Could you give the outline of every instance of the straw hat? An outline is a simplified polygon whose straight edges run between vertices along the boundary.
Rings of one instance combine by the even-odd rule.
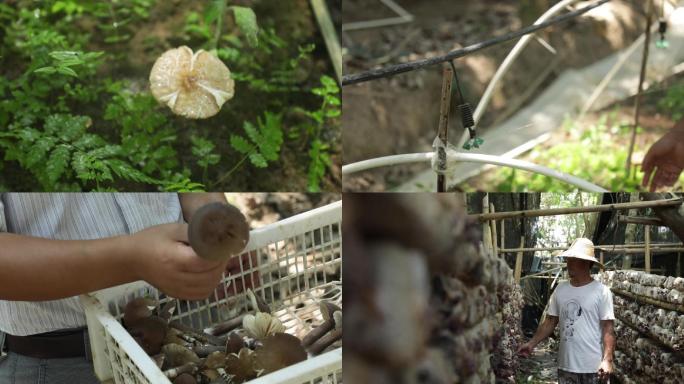
[[[567,258],[576,258],[591,261],[597,264],[603,269],[604,265],[597,260],[594,255],[594,245],[592,241],[586,238],[578,238],[571,244],[570,248],[560,254],[559,256]]]

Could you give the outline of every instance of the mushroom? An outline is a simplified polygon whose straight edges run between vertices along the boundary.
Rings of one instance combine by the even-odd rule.
[[[194,374],[197,370],[197,365],[194,363],[187,363],[180,366],[173,368],[167,370],[163,372],[166,377],[170,379],[174,379],[184,374]]]
[[[150,298],[140,297],[141,298],[136,298],[127,303],[124,309],[123,322],[126,327],[130,327],[142,319],[147,318],[153,315],[153,311],[156,307],[156,302]]]
[[[270,373],[297,363],[306,360],[307,354],[300,341],[297,337],[284,333],[277,333],[264,339],[261,346],[255,351],[255,360],[258,371],[262,374]]]
[[[322,352],[331,345],[342,338],[342,311],[335,311],[333,314],[333,320],[335,324],[335,329],[325,335],[309,346],[308,350],[312,355],[316,355]]]
[[[250,314],[244,316],[243,321],[243,327],[249,336],[259,340],[275,334],[284,332],[285,328],[281,321],[277,318],[267,313],[261,312],[257,312],[255,316]]]
[[[243,348],[236,354],[234,353],[229,355],[226,359],[225,366],[225,372],[228,374],[233,376],[233,381],[240,383],[250,380],[256,377],[257,375],[255,359],[255,353],[247,348]]]
[[[232,255],[237,254],[244,249],[249,239],[249,227],[243,214],[234,206],[224,203],[215,202],[205,205],[196,211],[191,218],[188,230],[189,243],[197,254],[203,258],[213,260],[224,260]]]
[[[155,355],[159,353],[167,332],[168,327],[165,320],[156,316],[152,316],[136,321],[133,325],[129,327],[129,332],[148,355]]]
[[[197,384],[196,380],[191,374],[187,373],[183,373],[177,377],[173,380],[173,384]]]
[[[177,320],[169,322],[169,326],[178,330],[182,332],[179,336],[180,338],[190,336],[199,341],[203,343],[206,343],[217,346],[223,346],[226,342],[225,338],[215,336],[204,333],[182,323]]]
[[[234,94],[234,81],[229,70],[224,63],[211,53],[201,50],[194,53],[188,46],[182,46],[166,51],[157,59],[150,73],[150,89],[156,100],[167,105],[174,113],[188,118],[197,119],[207,118],[217,114],[225,102],[233,98]]]
[[[222,352],[214,352],[209,354],[204,361],[203,366],[209,369],[215,369],[224,366],[226,361],[226,353]]]
[[[341,311],[341,309],[335,305],[329,302],[325,301],[321,301],[319,305],[322,316],[324,320],[322,324],[315,328],[306,335],[304,337],[302,340],[302,344],[305,348],[312,344],[317,340],[327,333],[335,326],[335,322],[333,318],[333,313],[336,311]]]
[[[176,367],[184,365],[190,363],[196,364],[196,365],[200,363],[200,359],[194,352],[187,348],[180,345],[174,344],[170,344],[162,346],[162,351],[166,357],[165,359],[168,367]]]
[[[231,332],[228,337],[226,344],[226,353],[238,353],[244,346],[244,341],[242,337],[236,332]]]

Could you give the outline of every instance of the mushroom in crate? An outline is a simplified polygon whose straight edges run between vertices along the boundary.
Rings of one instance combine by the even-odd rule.
[[[168,301],[162,308],[150,298],[138,298],[131,301],[125,306],[123,320],[124,325],[131,335],[152,358],[163,372],[174,384],[185,383],[239,384],[296,364],[336,346],[342,339],[342,311],[337,305],[324,301],[318,305],[323,322],[304,336],[305,344],[299,337],[286,333],[286,327],[252,291],[248,289],[247,297],[254,311],[201,331],[183,324],[177,320],[169,321],[172,311],[176,306],[176,300]]]

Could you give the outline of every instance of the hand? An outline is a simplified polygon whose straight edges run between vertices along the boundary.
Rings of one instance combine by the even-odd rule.
[[[130,243],[128,247],[133,267],[137,272],[139,278],[146,281],[168,295],[177,298],[191,300],[198,300],[207,298],[216,288],[226,267],[227,261],[212,261],[199,258],[188,244],[187,232],[188,224],[164,224],[151,227],[125,238]]]
[[[534,348],[534,344],[530,341],[518,347],[517,353],[523,357],[525,357],[529,356],[532,352]]]
[[[655,167],[657,169],[654,175],[651,183],[650,190],[652,192],[659,188],[674,185],[678,179],[680,174],[684,168],[684,130],[677,128],[671,130],[654,144],[650,148],[645,157],[642,164],[642,169],[644,173],[642,185],[647,188]]]
[[[598,372],[599,380],[602,382],[606,382],[610,377],[613,371],[613,365],[612,361],[604,360],[603,360],[599,368],[597,374]]]

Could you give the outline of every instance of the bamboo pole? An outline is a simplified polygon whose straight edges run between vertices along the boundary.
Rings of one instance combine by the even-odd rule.
[[[490,222],[488,221],[483,223],[483,244],[486,252],[490,252],[492,249],[490,248],[491,242],[491,237]],[[485,214],[489,213],[489,203],[488,194],[485,194],[482,201],[482,209]]]
[[[604,251],[603,253],[600,249],[598,250],[599,256],[599,260],[601,265],[605,265],[604,262]]]
[[[644,227],[645,233],[645,252],[644,259],[645,271],[650,274],[651,268],[651,257],[650,236],[650,227],[651,226],[647,225]]]
[[[675,304],[658,300],[652,298],[634,294],[620,289],[614,288],[610,288],[613,292],[620,295],[634,300],[643,304],[648,304],[675,311],[682,313],[684,313],[684,304]]]
[[[636,216],[618,215],[618,222],[622,222],[632,224],[640,224],[658,226],[667,226],[660,219],[651,217],[640,217]]]
[[[437,152],[437,169],[442,172],[437,173],[437,192],[446,192],[447,184],[445,171],[447,170],[447,158],[446,147],[448,143],[448,126],[451,103],[451,91],[453,76],[453,70],[448,65],[443,68],[443,79],[440,111],[438,131],[438,136],[441,142]]]
[[[557,208],[516,211],[476,214],[471,216],[482,222],[486,221],[507,219],[512,218],[523,218],[583,213],[586,212],[598,212],[614,210],[620,210],[657,207],[677,206],[682,204],[683,198],[666,199],[650,201],[643,201],[623,203],[609,204],[580,207]]]
[[[522,280],[536,276],[545,275],[543,274],[549,273],[555,271],[562,270],[562,267],[556,267],[554,268],[553,268],[539,272],[521,277],[520,280]]]
[[[501,230],[500,237],[501,239],[499,245],[504,248],[505,248],[505,222],[504,220],[500,220]],[[502,253],[501,257],[504,257]]]
[[[514,273],[514,278],[516,283],[519,283],[521,279],[521,273],[523,257],[523,252],[521,251],[517,253],[516,258]],[[521,236],[520,247],[522,249],[525,243],[525,239],[524,236]]]
[[[645,243],[636,243],[638,244],[615,245],[603,245],[595,246],[595,249],[607,252],[613,251],[618,252],[634,250],[641,250],[645,249]],[[515,248],[503,248],[499,249],[499,253],[515,253],[521,251],[525,252],[548,251],[566,250],[568,246],[564,247],[549,247]],[[684,248],[684,244],[680,243],[657,243],[650,245],[651,251],[656,250],[667,249],[670,251],[676,248]]]
[[[498,255],[498,246],[497,241],[498,243],[497,228],[497,221],[493,221],[491,226],[492,236],[492,248],[495,256]],[[490,203],[490,212],[494,213],[495,212],[495,208],[493,204],[494,203]]]

